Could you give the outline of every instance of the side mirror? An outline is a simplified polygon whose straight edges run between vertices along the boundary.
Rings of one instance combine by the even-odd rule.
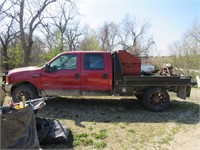
[[[46,72],[50,72],[49,65],[47,62],[45,65],[44,71]]]

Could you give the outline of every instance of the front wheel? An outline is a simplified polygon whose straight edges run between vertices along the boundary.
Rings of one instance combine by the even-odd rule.
[[[22,96],[25,96],[25,100],[28,100],[33,99],[38,97],[38,95],[37,91],[33,86],[29,85],[21,85],[17,87],[14,91],[12,95],[13,101],[15,103],[17,103],[21,101],[22,100]]]
[[[149,110],[154,111],[162,111],[168,107],[169,105],[170,100],[168,92],[167,93],[166,89],[162,88],[151,88],[149,89],[148,89],[144,92],[143,101],[144,106]]]

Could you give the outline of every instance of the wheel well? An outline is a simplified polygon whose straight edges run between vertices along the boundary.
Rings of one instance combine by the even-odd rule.
[[[13,94],[14,90],[18,87],[22,85],[31,85],[37,92],[38,94],[38,91],[34,84],[31,83],[26,81],[27,82],[22,82],[16,83],[16,84],[12,86],[11,91],[11,96]]]
[[[135,94],[144,94],[145,92],[146,91],[153,88],[158,88],[167,90],[167,88],[159,86],[145,86],[147,87],[143,87],[137,90]]]
[[[145,87],[141,87],[137,89],[135,94],[142,94],[147,90],[151,88],[155,88],[151,86],[147,86]]]

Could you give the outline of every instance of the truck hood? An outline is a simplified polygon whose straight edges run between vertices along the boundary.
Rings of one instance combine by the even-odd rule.
[[[20,73],[30,71],[35,71],[39,69],[39,67],[35,66],[33,67],[24,67],[11,70],[9,70],[9,74],[18,73]]]

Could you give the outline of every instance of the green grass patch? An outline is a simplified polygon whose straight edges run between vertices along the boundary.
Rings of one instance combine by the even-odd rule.
[[[101,142],[96,142],[95,144],[95,148],[100,149],[104,149],[107,145],[108,144],[103,141],[99,141]]]
[[[92,141],[94,140],[90,139],[87,138],[81,141],[83,145],[88,146],[92,146],[94,142]]]
[[[73,147],[74,145],[75,147],[80,145],[87,146],[92,146],[94,142],[93,141],[92,139],[87,136],[90,136],[86,133],[81,133],[79,134],[75,134],[73,138],[74,138],[73,141],[74,139],[73,143]]]
[[[100,130],[99,133],[93,133],[89,134],[85,133],[74,134],[73,140],[73,144],[71,144],[75,147],[78,147],[93,146],[97,148],[98,149],[102,149],[107,145],[105,141],[101,141],[106,138],[107,138],[107,132],[104,128],[103,130]],[[94,142],[95,141],[97,142]]]
[[[98,133],[92,133],[92,136],[96,139],[103,139],[107,138],[107,132],[104,128],[104,130],[100,130],[100,132]]]
[[[130,133],[136,133],[135,129],[128,129],[127,131]]]
[[[75,138],[80,139],[80,138],[84,138],[88,137],[88,134],[86,133],[81,133],[79,134],[75,134]]]

